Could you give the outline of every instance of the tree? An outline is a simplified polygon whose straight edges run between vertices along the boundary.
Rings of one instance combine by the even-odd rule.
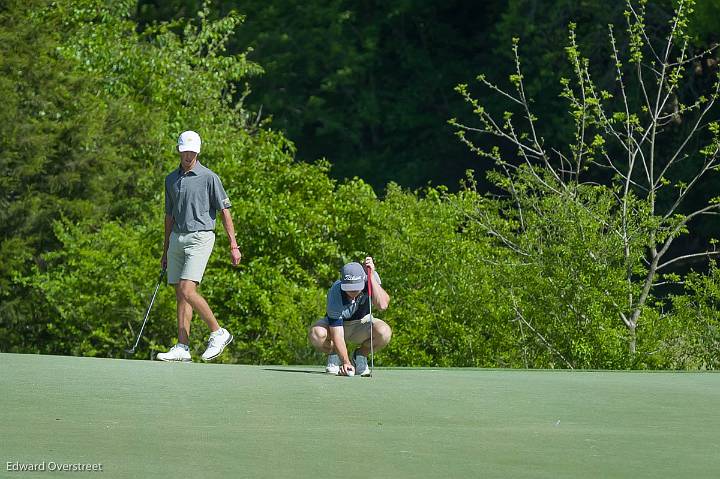
[[[462,106],[462,101],[451,93],[453,86],[463,79],[468,69],[490,59],[490,34],[503,2],[424,1],[364,2],[337,0],[326,2],[283,2],[219,0],[213,2],[213,15],[222,15],[234,8],[247,17],[245,24],[237,30],[229,45],[230,51],[243,51],[249,46],[253,49],[248,58],[262,64],[265,74],[254,81],[247,105],[265,117],[271,117],[273,127],[279,129],[297,145],[299,159],[311,162],[324,157],[332,164],[331,174],[336,178],[362,177],[379,192],[391,180],[410,187],[423,187],[429,182],[454,187],[474,158],[459,143],[446,140],[453,134],[445,119]],[[188,16],[199,2],[191,0],[158,1],[142,0],[139,6],[140,22]]]
[[[695,62],[713,51],[693,51],[688,30],[694,1],[680,0],[671,20],[665,29],[665,41],[659,45],[652,41],[646,23],[647,1],[626,2],[626,48],[620,48],[615,28],[609,27],[609,41],[615,75],[615,88],[611,91],[597,87],[589,60],[582,55],[576,39],[575,26],[571,24],[566,52],[575,77],[561,79],[562,97],[567,101],[574,132],[566,147],[552,147],[545,142],[541,132],[541,122],[532,112],[532,101],[527,95],[517,39],[513,46],[515,72],[509,77],[514,91],[507,91],[479,75],[479,81],[512,105],[501,117],[491,113],[471,95],[466,84],[457,89],[473,107],[480,121],[477,127],[454,121],[459,137],[477,153],[496,162],[503,174],[498,183],[511,198],[519,221],[515,233],[525,233],[523,204],[531,197],[559,198],[556,207],[585,209],[605,228],[605,234],[619,240],[613,255],[622,254],[626,288],[622,296],[606,291],[619,319],[629,333],[629,348],[632,354],[636,351],[637,332],[653,293],[660,285],[679,281],[679,277],[671,273],[671,266],[683,260],[717,254],[714,248],[687,253],[676,252],[671,247],[680,235],[689,234],[693,219],[706,215],[716,215],[720,206],[720,197],[706,196],[701,204],[689,204],[688,199],[717,171],[720,142],[720,124],[713,120],[720,84],[716,73],[704,93],[689,99],[679,96]],[[613,199],[613,206],[599,216],[582,192],[593,185],[601,177]],[[502,155],[500,148],[488,149],[477,147],[470,134],[490,135],[513,146],[518,153]],[[540,260],[537,252],[517,246],[487,219],[481,217],[476,220],[490,233],[517,247],[517,254]],[[589,247],[575,249],[575,254],[587,261],[597,261]],[[550,219],[550,211],[535,208],[535,213]],[[524,188],[520,178],[532,184],[530,191]]]
[[[218,250],[209,263],[208,278],[202,285],[218,316],[234,333],[239,347],[222,360],[249,362],[305,362],[313,354],[305,339],[305,327],[322,309],[324,286],[334,280],[335,268],[363,242],[364,226],[351,220],[376,199],[371,189],[360,180],[339,186],[327,176],[327,163],[295,163],[293,145],[279,133],[267,129],[242,107],[243,93],[234,87],[259,70],[244,54],[225,55],[225,43],[243,19],[235,13],[210,21],[207,6],[196,17],[173,25],[159,24],[139,34],[130,18],[133,2],[107,4],[100,0],[77,0],[19,10],[18,17],[32,14],[39,24],[57,25],[57,39],[46,47],[86,86],[92,87],[89,102],[71,103],[78,111],[69,127],[82,131],[106,125],[85,122],[97,119],[92,112],[113,107],[138,115],[112,116],[111,139],[102,128],[82,152],[85,189],[76,187],[64,197],[46,196],[49,209],[68,203],[87,204],[86,196],[95,193],[97,215],[56,214],[41,223],[52,243],[32,251],[35,262],[13,271],[15,288],[6,294],[19,304],[29,304],[10,322],[4,314],[2,327],[10,336],[5,346],[8,350],[117,357],[134,339],[134,328],[146,306],[148,282],[157,275],[162,242],[163,176],[178,165],[174,146],[178,132],[191,127],[204,134],[203,161],[221,176],[232,202],[238,237],[246,258],[239,270],[231,268],[223,254],[227,249],[226,238],[218,238]],[[167,320],[148,325],[150,343],[140,343],[139,356],[149,356],[152,350],[169,346],[174,336],[174,306],[167,288],[160,290],[153,316]],[[52,171],[56,182],[74,178],[62,162]],[[49,175],[38,174],[28,179],[28,188],[40,189]],[[28,62],[33,74],[43,73],[42,65]],[[59,138],[47,137],[50,146],[63,145]],[[121,177],[118,183],[105,185],[103,179]],[[197,334],[192,347],[200,347],[202,338]],[[15,181],[20,173],[13,170],[9,181]],[[51,118],[48,125],[57,127],[57,118]],[[110,160],[94,157],[106,152]],[[143,131],[125,130],[138,125]]]
[[[0,178],[0,277],[0,326],[8,345],[19,345],[27,351],[37,351],[36,339],[43,336],[48,314],[47,305],[28,284],[27,279],[35,267],[44,265],[42,253],[60,246],[51,224],[57,220],[99,222],[102,218],[132,216],[136,211],[131,204],[118,202],[116,198],[141,196],[143,182],[116,165],[134,158],[146,164],[142,146],[151,143],[157,132],[153,118],[156,113],[140,104],[130,105],[122,96],[100,99],[97,94],[104,80],[73,59],[63,55],[62,46],[66,44],[69,19],[63,14],[49,15],[53,8],[43,1],[8,1],[0,12],[0,91],[4,105],[0,112],[0,164],[3,174]]]
[[[666,342],[665,354],[672,357],[675,367],[686,369],[720,369],[720,358],[717,353],[720,348],[720,270],[715,260],[712,260],[707,274],[692,272],[685,277],[685,283],[683,293],[671,296],[673,309],[667,320],[670,340]]]

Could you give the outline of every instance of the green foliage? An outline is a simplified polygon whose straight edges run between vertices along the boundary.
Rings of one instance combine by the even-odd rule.
[[[452,195],[443,188],[426,190],[423,194],[405,192],[395,185],[390,185],[385,199],[376,211],[378,227],[370,231],[377,264],[385,287],[392,295],[391,306],[383,317],[394,328],[394,338],[387,350],[378,356],[377,364],[491,367],[495,365],[512,365],[513,343],[508,331],[510,325],[503,317],[507,307],[496,288],[495,266],[486,259],[492,255],[488,240],[468,237],[464,232],[475,194],[468,191]]]
[[[627,352],[628,333],[619,316],[628,310],[627,298],[638,294],[638,284],[627,282],[628,272],[642,274],[642,247],[648,236],[648,230],[642,227],[647,214],[638,203],[629,232],[633,245],[633,257],[625,257],[620,235],[622,218],[615,209],[613,193],[606,188],[580,186],[572,198],[548,195],[538,200],[539,214],[535,215],[529,204],[530,218],[526,218],[532,248],[540,248],[531,253],[532,261],[523,276],[539,282],[526,299],[524,307],[533,312],[536,318],[550,320],[545,329],[549,338],[557,338],[558,349],[562,344],[568,353],[567,360],[577,367],[608,368],[628,367],[634,359]]]
[[[143,182],[118,165],[130,160],[125,153],[155,137],[157,118],[153,111],[142,104],[130,105],[121,98],[97,97],[104,81],[100,76],[84,71],[80,64],[61,55],[59,47],[66,39],[67,28],[62,13],[43,14],[46,2],[9,2],[0,14],[2,43],[0,57],[0,92],[5,102],[0,114],[0,167],[4,173],[0,179],[0,250],[6,253],[0,267],[0,310],[11,331],[36,328],[33,318],[42,308],[23,280],[35,264],[43,264],[39,252],[55,248],[60,244],[53,233],[52,222],[59,219],[98,221],[105,217],[120,217],[134,214],[132,205],[120,206],[117,198],[141,196]]]
[[[615,206],[619,189],[581,181],[564,186],[541,169],[511,167],[506,150],[496,147],[486,150],[499,169],[488,176],[494,195],[483,194],[471,175],[456,194],[441,186],[410,192],[391,182],[380,200],[368,182],[398,174],[413,182],[427,174],[428,156],[439,155],[454,161],[457,144],[450,146],[426,110],[450,111],[454,101],[468,100],[478,116],[508,110],[498,129],[512,133],[515,121],[539,122],[531,113],[497,104],[486,109],[462,85],[460,99],[450,101],[442,90],[448,79],[468,74],[467,63],[435,62],[457,48],[472,64],[472,45],[451,29],[467,11],[448,5],[402,2],[374,8],[339,1],[284,10],[259,1],[242,4],[250,22],[231,10],[219,18],[208,2],[200,9],[194,0],[174,2],[189,19],[143,26],[133,21],[134,1],[66,0],[58,2],[9,2],[0,15],[0,91],[6,100],[0,123],[0,165],[7,174],[0,179],[0,328],[4,351],[119,357],[133,343],[159,273],[162,239],[164,176],[178,165],[173,145],[180,130],[199,130],[204,140],[201,161],[220,175],[233,203],[232,213],[244,259],[239,268],[230,266],[227,238],[218,225],[216,245],[200,289],[221,323],[233,332],[236,342],[219,361],[264,364],[321,363],[306,339],[306,328],[324,314],[325,294],[343,263],[373,255],[392,303],[381,316],[394,330],[393,342],[375,359],[378,365],[427,366],[637,368],[717,368],[710,350],[717,347],[717,270],[685,277],[685,293],[672,298],[673,311],[652,295],[644,306],[633,337],[623,323],[646,269],[642,252],[652,234],[660,239],[684,232],[683,213],[665,220],[664,228],[640,195],[629,195],[626,215]],[[248,82],[263,70],[251,58],[253,54],[267,73],[255,98],[274,111],[291,111],[276,121],[289,131],[309,131],[319,139],[316,151],[300,141],[301,157],[317,158],[331,147],[350,161],[353,179],[337,183],[329,162],[296,162],[297,146],[247,108]],[[172,288],[162,284],[137,356],[145,359],[176,341],[175,299]],[[611,147],[606,135],[588,134],[585,148],[598,157]],[[198,355],[207,334],[203,323],[195,317],[190,347]],[[518,71],[507,77],[522,98],[525,84],[543,78]],[[506,22],[522,21],[523,2],[510,2]],[[294,14],[298,23],[272,31],[264,27]],[[641,125],[642,115],[617,113],[614,121]],[[567,89],[565,99],[577,99],[590,90]],[[711,123],[708,154],[717,141],[717,125]],[[569,52],[583,69],[588,65],[578,49]],[[617,97],[617,92],[598,90],[604,102]],[[435,98],[436,104],[418,107],[417,98]],[[432,129],[431,145],[416,140]],[[637,354],[627,352],[630,339],[637,342]],[[462,162],[442,170],[451,177]],[[475,24],[464,33],[481,38]],[[579,22],[578,39],[590,35]],[[556,15],[560,10],[537,11],[537,15]],[[386,97],[387,87],[404,93]]]
[[[558,186],[551,177],[543,177],[542,182],[526,168],[520,168],[514,176],[491,175],[498,187],[506,191],[508,199],[484,201],[485,211],[477,208],[478,213],[471,217],[469,232],[479,238],[490,233],[496,240],[493,251],[506,251],[506,257],[497,259],[495,287],[501,289],[510,308],[508,320],[513,324],[519,344],[517,361],[528,367],[623,368],[632,366],[635,359],[628,355],[625,346],[628,336],[619,316],[628,308],[626,298],[637,293],[638,286],[627,281],[628,272],[642,273],[642,255],[636,251],[633,257],[626,257],[618,233],[621,216],[614,206],[614,193],[605,187],[580,185],[557,194],[549,193],[545,188],[546,184]],[[632,225],[626,225],[635,245],[642,245],[648,234],[648,211],[637,201]]]
[[[123,203],[125,216],[114,219],[109,214],[94,221],[74,222],[72,217],[56,223],[55,230],[61,248],[44,256],[46,263],[29,281],[48,303],[52,319],[47,327],[53,340],[43,351],[116,356],[132,342],[134,330],[127,327],[142,318],[142,304],[157,266],[162,235],[162,177],[177,165],[177,157],[169,152],[177,132],[189,126],[201,131],[206,142],[201,159],[220,175],[234,204],[233,213],[246,260],[240,271],[232,269],[226,256],[227,240],[221,234],[202,288],[220,319],[235,332],[240,346],[235,357],[228,354],[225,360],[255,362],[297,362],[311,355],[303,332],[313,317],[321,315],[325,285],[331,282],[348,245],[356,245],[364,230],[354,221],[375,198],[371,189],[359,181],[337,188],[327,175],[327,165],[296,164],[292,161],[293,147],[280,135],[249,124],[241,104],[235,103],[230,82],[256,70],[240,55],[221,57],[222,45],[239,20],[236,16],[215,22],[206,21],[207,12],[200,15],[200,28],[184,27],[182,38],[163,25],[140,36],[116,7],[77,9],[67,22],[69,42],[61,49],[66,59],[92,66],[87,69],[108,80],[101,84],[104,101],[122,101],[129,110],[141,106],[158,112],[158,138],[124,151],[132,165],[132,177],[140,193]],[[155,313],[159,319],[147,336],[159,340],[148,345],[149,350],[168,347],[174,338],[174,310],[165,287]],[[50,8],[41,15],[52,17],[56,12]],[[202,336],[198,334],[193,347],[199,348]]]
[[[720,14],[720,3],[716,0],[703,0],[695,3],[694,10],[690,15],[690,26],[691,32],[694,37],[695,41],[702,45],[706,45],[713,41],[717,41],[717,27],[716,20]]]
[[[135,225],[131,228],[116,222],[106,222],[99,226],[86,222],[75,224],[68,221],[57,221],[54,231],[64,247],[45,255],[47,263],[45,272],[40,272],[32,278],[33,285],[53,308],[48,317],[43,339],[36,338],[44,353],[123,357],[123,350],[133,345],[160,270],[158,260],[158,236],[163,234],[160,225]],[[145,332],[145,338],[163,337],[172,331],[171,323],[163,319],[174,317],[174,295],[168,288],[161,288]],[[139,357],[150,358],[144,347]]]
[[[691,273],[686,277],[683,294],[672,295],[673,310],[662,318],[669,333],[661,351],[672,359],[671,367],[679,369],[708,369],[715,370],[720,368],[720,359],[717,353],[720,348],[720,269],[714,260],[707,274]]]
[[[330,173],[337,178],[362,177],[379,191],[390,179],[409,187],[420,187],[429,183],[454,184],[473,159],[460,145],[447,139],[451,132],[445,121],[450,112],[461,111],[461,103],[450,91],[477,62],[492,61],[490,33],[502,6],[500,2],[425,1],[361,2],[338,0],[323,2],[286,1],[281,4],[259,0],[218,0],[214,2],[216,15],[237,8],[248,20],[236,33],[230,44],[230,51],[244,51],[249,44],[253,50],[248,57],[262,64],[266,74],[255,80],[248,102],[265,116],[272,116],[272,123],[298,145],[299,158],[308,161],[326,157],[334,165]],[[142,0],[138,9],[141,21],[165,20],[190,15],[197,10],[200,2],[192,0],[157,1]]]
[[[696,203],[692,207],[682,203],[697,184],[709,185],[706,174],[717,162],[716,140],[707,140],[708,133],[697,127],[710,107],[697,112],[706,99],[695,93],[684,118],[672,105],[691,82],[684,76],[691,65],[687,49],[688,18],[694,2],[679,2],[671,21],[660,32],[665,57],[658,57],[649,25],[650,11],[648,1],[626,2],[627,38],[620,44],[610,27],[611,58],[615,60],[615,95],[601,88],[590,62],[580,50],[576,23],[570,23],[566,52],[571,78],[560,77],[561,97],[567,101],[566,112],[572,127],[566,131],[558,127],[549,140],[542,136],[549,122],[536,120],[532,85],[538,74],[528,75],[521,69],[517,38],[512,40],[513,69],[508,90],[479,75],[479,82],[505,101],[489,109],[462,84],[457,89],[478,117],[479,127],[470,127],[451,119],[461,140],[480,156],[494,160],[497,170],[488,175],[507,200],[498,200],[497,213],[483,211],[472,220],[482,232],[499,239],[498,247],[510,250],[519,279],[508,284],[511,301],[520,326],[525,325],[544,348],[526,348],[531,365],[564,365],[568,367],[661,367],[673,364],[673,356],[656,353],[674,333],[663,322],[655,296],[660,270],[689,257],[699,257],[706,253],[683,256],[667,252],[676,239],[690,232],[689,219],[717,209],[712,200],[694,190]],[[478,132],[497,139],[509,153],[471,137]],[[666,126],[671,122],[686,125],[675,132]],[[663,278],[675,282],[681,277],[670,274]],[[717,83],[709,88],[714,103]],[[647,67],[656,73],[647,77],[643,72]],[[628,343],[628,353],[623,352],[621,344]],[[513,110],[503,110],[508,102]],[[684,148],[699,143],[706,146]]]

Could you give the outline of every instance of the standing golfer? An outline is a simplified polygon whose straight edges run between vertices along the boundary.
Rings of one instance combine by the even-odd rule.
[[[164,361],[192,361],[189,349],[189,331],[194,309],[211,330],[208,346],[201,358],[206,361],[216,358],[233,339],[231,333],[220,326],[207,302],[196,290],[201,281],[215,241],[214,227],[218,212],[229,239],[232,263],[235,267],[240,263],[241,255],[236,241],[234,228],[229,209],[231,204],[218,176],[198,161],[201,143],[200,135],[193,131],[185,131],[179,136],[178,149],[180,156],[180,166],[165,178],[165,228],[162,267],[167,269],[168,283],[174,285],[177,301],[178,341],[167,353],[158,353],[157,358]]]
[[[308,337],[315,350],[328,354],[326,372],[335,375],[348,375],[348,371],[363,376],[369,376],[371,372],[367,359],[370,350],[371,326],[375,353],[390,343],[392,332],[388,324],[376,317],[370,322],[370,304],[368,300],[367,276],[365,268],[369,268],[372,273],[372,307],[382,311],[386,310],[391,299],[382,287],[380,278],[375,270],[373,259],[368,256],[364,262],[365,267],[355,261],[342,266],[340,280],[336,281],[328,291],[327,298],[326,316],[318,321],[310,327]],[[345,340],[360,345],[353,353],[354,367],[349,357]]]

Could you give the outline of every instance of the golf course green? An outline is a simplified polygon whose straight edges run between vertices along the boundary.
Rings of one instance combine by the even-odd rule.
[[[144,477],[363,478],[481,477],[486,478],[639,478],[718,477],[720,473],[720,374],[708,373],[378,368],[372,378],[328,376],[322,366],[261,366],[164,363],[153,361],[0,354],[0,477]],[[79,464],[97,465],[102,471],[56,470],[59,465],[77,469]],[[20,471],[19,467],[42,467],[46,470]]]

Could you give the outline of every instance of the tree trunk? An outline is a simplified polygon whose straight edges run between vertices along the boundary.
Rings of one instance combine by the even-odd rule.
[[[636,326],[637,325],[633,324],[629,327],[630,336],[629,343],[629,350],[631,355],[634,356],[636,352]]]

